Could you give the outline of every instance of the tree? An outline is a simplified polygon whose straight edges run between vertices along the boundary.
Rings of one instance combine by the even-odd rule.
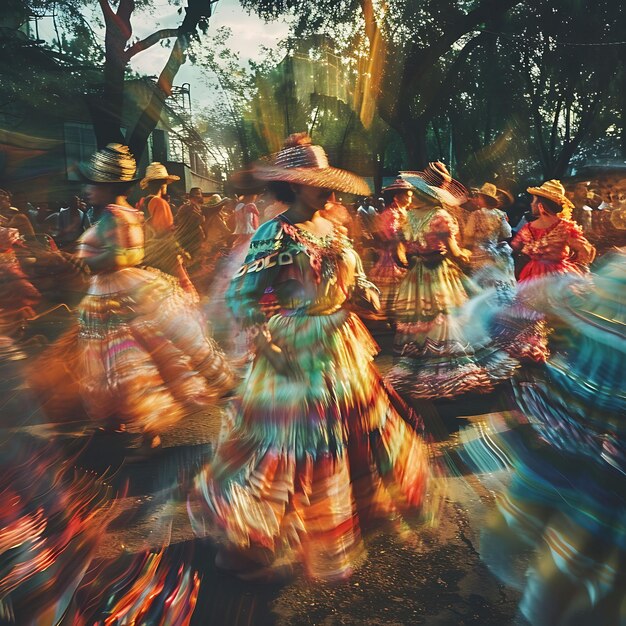
[[[154,15],[156,7],[152,0],[10,0],[13,10],[20,11],[26,16],[43,12],[55,16],[56,44],[61,50],[75,55],[85,50],[84,42],[88,41],[99,53],[89,55],[91,61],[101,53],[100,45],[85,14],[91,11],[99,11],[105,33],[103,57],[104,65],[100,78],[91,88],[87,96],[98,144],[102,145],[114,141],[128,144],[138,160],[144,151],[149,136],[159,120],[166,98],[171,95],[174,78],[185,60],[190,43],[207,30],[212,7],[218,0],[188,0],[185,7],[182,0],[173,0],[179,7],[181,22],[177,28],[159,29],[140,41],[133,38],[132,19],[140,9],[151,9]],[[154,87],[149,101],[133,128],[123,131],[122,116],[124,82],[129,73],[129,62],[137,55],[159,43],[172,42],[171,51]]]

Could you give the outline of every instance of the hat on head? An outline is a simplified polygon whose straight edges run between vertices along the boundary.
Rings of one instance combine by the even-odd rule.
[[[500,206],[500,201],[497,195],[498,191],[497,187],[493,183],[485,182],[480,188],[476,190],[475,195],[480,197],[488,204],[493,208]]]
[[[400,192],[413,191],[413,186],[408,182],[402,178],[397,178],[393,183],[385,187],[380,191],[384,192],[395,191]]]
[[[117,143],[110,143],[104,148],[93,153],[89,161],[85,163],[79,164],[78,169],[83,178],[92,183],[98,183],[102,184],[111,183],[133,183],[137,181],[136,170],[137,168],[135,159],[127,146]]]
[[[257,179],[265,181],[277,181],[335,190],[356,195],[368,195],[372,192],[366,182],[360,177],[350,172],[336,168],[330,166],[326,153],[321,146],[313,145],[310,137],[305,133],[297,133],[289,136],[285,142],[283,149],[274,155],[256,164],[254,168],[254,174]]]
[[[434,187],[426,183],[426,181],[420,176],[420,172],[400,172],[400,177],[411,185],[414,193],[414,197],[417,197],[424,201],[436,206],[445,200],[442,199],[442,190]]]
[[[543,183],[540,187],[528,187],[527,192],[534,196],[543,197],[548,199],[560,205],[564,212],[570,212],[574,207],[573,203],[565,196],[565,189],[559,180],[553,179]]]
[[[204,204],[204,207],[209,208],[216,208],[224,206],[228,201],[229,203],[229,198],[223,198],[218,194],[211,194],[207,200]]]
[[[464,185],[452,177],[445,164],[439,161],[434,162],[430,162],[423,171],[416,173],[420,176],[431,186],[435,187],[444,191],[441,200],[446,204],[454,206],[459,206],[463,204],[467,201],[469,195],[468,191]]]
[[[180,180],[180,177],[176,175],[170,175],[164,165],[159,162],[152,162],[147,166],[145,176],[140,182],[140,186],[143,190],[147,187],[149,182],[157,180],[164,180],[168,184]]]

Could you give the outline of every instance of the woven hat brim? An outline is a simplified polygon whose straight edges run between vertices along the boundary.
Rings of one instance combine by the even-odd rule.
[[[226,205],[230,200],[229,198],[225,198],[218,203],[212,204],[204,203],[201,207],[208,209],[220,208]]]
[[[499,199],[495,197],[480,191],[476,191],[474,196],[479,196],[486,199],[488,203],[490,203],[493,208],[497,207],[501,204],[500,203]]]
[[[560,205],[564,209],[574,209],[574,204],[568,199],[566,197],[559,194],[552,194],[541,188],[535,187],[527,187],[527,192],[534,196],[538,196],[546,198]]]
[[[140,182],[140,187],[144,190],[148,185],[148,183],[154,180],[165,180],[168,185],[172,183],[180,180],[180,177],[176,175],[169,175],[166,177],[160,177],[148,178],[144,177]]]
[[[84,162],[77,165],[76,170],[80,177],[86,182],[98,184],[134,184],[141,178],[137,175],[130,179],[126,179],[122,180],[118,179],[108,179],[102,175],[102,173],[94,170],[91,167],[89,162]]]
[[[402,172],[401,173],[402,178],[413,186],[414,197],[418,197],[425,201],[435,205],[436,205],[446,201],[442,199],[442,195],[438,192],[443,191],[431,186],[426,183],[423,178],[415,174]]]
[[[260,164],[254,167],[254,176],[260,180],[267,181],[284,182],[323,188],[350,194],[366,196],[371,195],[371,190],[364,179],[353,173],[333,167],[321,168],[284,168]]]

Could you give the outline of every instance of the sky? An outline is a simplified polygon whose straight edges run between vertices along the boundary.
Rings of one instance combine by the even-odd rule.
[[[259,59],[262,46],[273,48],[288,35],[289,25],[284,19],[266,23],[255,15],[250,15],[240,7],[238,0],[219,0],[209,21],[209,32],[201,39],[205,45],[211,46],[211,37],[220,27],[227,26],[233,31],[232,48],[239,52],[243,62]],[[191,87],[192,107],[196,110],[210,103],[215,93],[206,85],[201,70],[188,62],[181,67],[176,77],[175,84],[189,83]],[[159,28],[175,27],[180,23],[181,17],[177,12],[177,8],[172,6],[165,0],[154,0],[160,19],[156,23],[146,16],[137,17],[133,20],[134,36],[142,38]],[[145,75],[158,75],[166,62],[170,49],[156,45],[136,56],[131,63],[133,69]]]
[[[211,46],[211,37],[220,27],[227,26],[233,31],[232,48],[239,52],[242,62],[261,59],[261,47],[273,48],[288,35],[289,25],[285,20],[278,20],[266,23],[255,15],[250,15],[240,7],[239,0],[219,0],[213,8],[213,14],[209,21],[209,32],[201,38],[204,45]],[[137,12],[132,21],[134,38],[142,39],[159,28],[176,28],[180,23],[182,18],[177,12],[177,7],[172,5],[166,0],[154,0],[154,13],[160,17],[155,21],[152,12]],[[191,84],[192,107],[196,111],[210,104],[215,95],[214,91],[206,85],[206,81],[200,69],[194,66],[188,61],[179,69],[174,85]],[[148,76],[158,76],[170,54],[170,50],[158,44],[135,56],[131,62],[131,67],[139,73]],[[40,36],[50,41],[55,37],[51,19],[45,18],[39,21]],[[104,47],[104,29],[98,29],[93,21],[91,22]],[[100,15],[96,2],[93,9]]]

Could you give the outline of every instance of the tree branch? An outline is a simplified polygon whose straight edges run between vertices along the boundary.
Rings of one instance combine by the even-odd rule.
[[[162,40],[178,36],[180,30],[176,29],[161,29],[153,33],[144,39],[135,43],[125,50],[125,54],[129,60],[137,54],[149,48]]]

